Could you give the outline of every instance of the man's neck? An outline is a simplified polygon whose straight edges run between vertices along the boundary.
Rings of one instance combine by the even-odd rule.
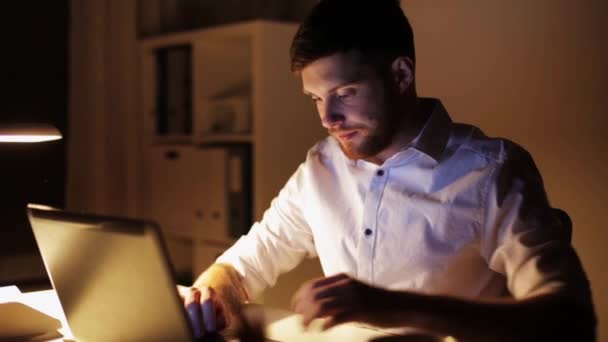
[[[395,135],[392,143],[384,150],[372,157],[365,159],[367,161],[381,166],[383,163],[394,155],[406,148],[419,134],[431,113],[431,110],[421,105],[421,101],[417,96],[413,96],[409,101],[405,102],[402,108],[404,113],[411,113],[411,115],[407,115],[407,120],[402,121]]]

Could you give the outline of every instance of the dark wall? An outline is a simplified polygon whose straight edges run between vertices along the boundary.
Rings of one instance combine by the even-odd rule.
[[[69,8],[68,0],[38,1],[33,0],[0,2],[0,81],[0,124],[14,122],[46,122],[55,125],[63,134],[67,135],[68,66],[68,42]],[[6,265],[11,257],[24,254],[37,255],[37,249],[25,213],[26,202],[34,202],[63,207],[65,192],[66,148],[65,139],[60,141],[35,144],[0,144],[0,257],[3,261],[0,265]],[[25,270],[11,270],[4,267],[0,273],[0,284],[13,282],[9,273],[23,273]],[[42,264],[28,266],[42,271]]]

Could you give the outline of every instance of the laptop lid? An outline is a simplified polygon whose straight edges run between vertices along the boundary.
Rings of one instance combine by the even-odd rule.
[[[69,325],[76,339],[86,341],[152,340],[176,341],[192,340],[191,328],[176,290],[173,271],[158,226],[154,223],[136,220],[75,213],[29,204],[28,215],[36,240],[50,278],[62,305]]]

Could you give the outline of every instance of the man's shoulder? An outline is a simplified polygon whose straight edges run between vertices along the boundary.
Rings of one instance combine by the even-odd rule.
[[[466,124],[454,124],[451,137],[450,142],[448,147],[455,150],[463,150],[471,152],[484,158],[500,164],[511,158],[519,156],[527,156],[530,154],[521,145],[511,140],[501,137],[492,137],[487,135],[479,128],[475,126]]]
[[[316,142],[308,151],[306,159],[308,163],[313,162],[320,162],[324,164],[334,161],[339,155],[340,149],[334,139],[328,136]]]
[[[328,175],[327,170],[330,173],[334,173],[339,163],[335,161],[338,157],[335,149],[337,148],[339,152],[340,149],[333,140],[328,137],[317,141],[313,146],[308,149],[305,160],[302,162],[292,176],[289,183],[297,184],[301,191],[306,187],[310,187],[317,183],[317,180],[323,179]]]

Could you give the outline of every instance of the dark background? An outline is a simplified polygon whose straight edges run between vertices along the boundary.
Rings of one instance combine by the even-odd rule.
[[[0,54],[0,124],[15,122],[43,122],[53,124],[67,137],[69,32],[69,0],[39,1],[28,0],[24,1],[0,1],[0,40],[2,47]],[[26,254],[34,255],[39,254],[26,216],[26,203],[31,202],[63,207],[65,199],[66,139],[57,141],[34,144],[0,144],[0,258]],[[25,285],[46,282],[41,259],[39,269],[43,278],[18,279],[17,285]],[[0,278],[0,286],[16,283],[7,273],[18,270],[4,269]]]

